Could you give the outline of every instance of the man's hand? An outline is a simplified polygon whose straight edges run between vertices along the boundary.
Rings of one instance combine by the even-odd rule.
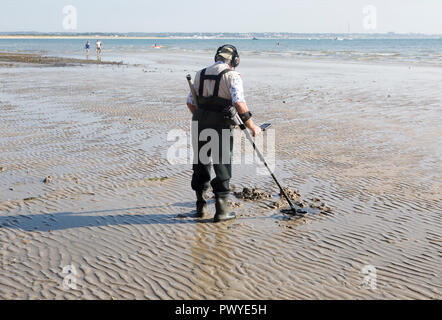
[[[260,127],[255,125],[254,123],[253,126],[250,128],[249,128],[252,132],[253,137],[256,137],[261,134],[262,131]]]
[[[250,119],[244,123],[247,128],[249,128],[252,133],[253,137],[255,137],[259,135],[262,131],[260,127],[255,125],[252,119]]]
[[[192,115],[195,113],[196,108],[197,107],[189,103],[187,103],[187,106]]]

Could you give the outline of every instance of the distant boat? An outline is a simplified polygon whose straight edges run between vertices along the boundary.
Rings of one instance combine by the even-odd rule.
[[[152,46],[153,48],[158,49],[162,48],[162,46],[160,45],[156,45],[156,44]]]
[[[252,40],[259,40],[255,37],[253,37]]]

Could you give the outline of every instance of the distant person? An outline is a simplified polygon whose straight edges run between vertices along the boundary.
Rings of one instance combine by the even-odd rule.
[[[89,59],[90,45],[90,43],[88,39],[85,45],[86,55],[87,59]]]
[[[96,45],[97,60],[100,61],[101,61],[102,53],[102,42],[99,40],[97,40]]]

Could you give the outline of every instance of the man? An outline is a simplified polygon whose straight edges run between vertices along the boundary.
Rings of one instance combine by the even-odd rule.
[[[234,122],[227,115],[230,108],[234,106],[245,124],[251,131],[254,137],[260,134],[261,130],[253,121],[244,98],[243,84],[240,74],[233,69],[238,66],[240,61],[237,49],[231,45],[224,45],[217,50],[214,64],[196,73],[194,87],[197,94],[198,109],[190,92],[187,101],[187,105],[193,116],[192,140],[195,157],[193,167],[192,188],[196,193],[197,218],[203,218],[208,212],[206,197],[206,192],[211,184],[215,197],[216,212],[214,222],[226,221],[237,218],[234,212],[228,212],[228,204],[227,200],[230,193],[230,182],[232,171],[231,162],[233,147],[233,138],[232,131],[234,127]],[[212,181],[210,175],[211,165],[210,160],[202,159],[202,153],[206,152],[208,143],[213,142],[211,138],[217,142],[215,148],[207,152],[208,156],[212,158],[216,176]],[[205,140],[207,128],[218,135]]]
[[[89,59],[89,57],[90,43],[88,39],[85,45],[86,54],[86,58]]]
[[[97,60],[101,61],[102,51],[102,42],[99,40],[97,40],[96,45]]]

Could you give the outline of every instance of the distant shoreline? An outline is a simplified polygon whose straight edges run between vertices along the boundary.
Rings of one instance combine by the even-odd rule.
[[[145,36],[105,36],[93,35],[89,36],[77,35],[73,36],[39,35],[0,35],[0,40],[43,40],[47,39],[52,40],[68,40],[72,39],[85,40],[97,39],[104,40],[166,40],[252,40],[252,38],[234,37],[202,37],[194,38],[196,37],[176,36],[163,37]],[[266,38],[265,38],[259,40],[278,40],[285,39],[287,40],[292,38]],[[322,38],[325,39],[332,39],[330,38]],[[298,38],[300,39],[304,39],[304,38]],[[299,39],[297,38],[293,38],[294,39]]]
[[[335,40],[339,38],[358,40],[374,39],[378,40],[385,39],[434,39],[438,40],[442,39],[442,35],[402,34],[315,34],[289,34],[281,36],[276,34],[258,35],[254,36],[250,34],[246,35],[237,34],[225,35],[206,34],[194,35],[187,34],[183,35],[178,34],[176,35],[126,35],[122,34],[116,35],[109,34],[105,35],[95,34],[35,34],[10,34],[0,33],[0,40],[11,40],[56,39],[60,40],[67,39],[76,39],[85,40],[89,39],[122,40],[130,39],[153,40],[282,40],[313,40]]]
[[[117,36],[119,37],[111,36],[95,36],[97,35],[89,36],[56,36],[48,35],[50,36],[30,35],[0,35],[0,39],[9,39],[13,40],[26,39],[85,39],[83,40],[92,39],[141,39],[152,40],[165,39],[169,39],[171,38],[158,37],[147,37],[125,36]]]

